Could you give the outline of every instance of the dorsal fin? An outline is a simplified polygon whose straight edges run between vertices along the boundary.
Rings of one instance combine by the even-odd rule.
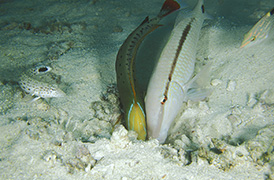
[[[159,17],[163,17],[166,16],[171,13],[181,8],[180,4],[177,1],[173,0],[166,0],[163,5],[158,15]]]
[[[139,26],[140,26],[144,24],[149,21],[149,16],[147,16],[142,22]]]

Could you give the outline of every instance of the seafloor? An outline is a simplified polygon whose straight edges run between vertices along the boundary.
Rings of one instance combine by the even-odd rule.
[[[213,93],[203,102],[187,102],[170,130],[167,144],[160,145],[157,140],[140,141],[136,140],[136,133],[127,131],[117,120],[120,114],[119,103],[117,96],[115,72],[115,63],[117,51],[130,32],[139,25],[146,16],[153,16],[157,14],[163,2],[162,0],[58,0],[0,0],[0,148],[0,179],[169,179],[274,179],[274,80],[274,52],[273,29],[265,41],[253,47],[239,49],[244,34],[268,11],[274,6],[274,0],[205,0],[206,11],[213,17],[204,23],[198,44],[197,63],[197,72],[202,64],[212,63],[210,87]],[[17,82],[24,71],[42,64],[52,67],[53,79],[66,94],[63,98],[40,99],[31,103],[32,97],[21,90]],[[187,0],[189,10],[195,5],[196,1]]]

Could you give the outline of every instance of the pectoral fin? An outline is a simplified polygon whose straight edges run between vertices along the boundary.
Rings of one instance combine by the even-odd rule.
[[[211,94],[212,90],[205,87],[209,86],[210,79],[210,75],[211,63],[209,63],[203,67],[201,71],[188,82],[186,86],[187,92],[187,100],[197,101],[202,100],[209,96]]]

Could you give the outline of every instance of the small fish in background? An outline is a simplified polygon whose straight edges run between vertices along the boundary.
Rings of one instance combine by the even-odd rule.
[[[274,22],[274,8],[272,8],[269,12],[264,15],[251,29],[249,32],[244,35],[244,39],[241,44],[240,48],[247,47],[249,47],[255,44],[257,44],[261,42],[267,38],[272,27]]]
[[[145,140],[147,135],[146,128],[146,124],[144,108],[144,97],[140,90],[136,81],[135,67],[136,63],[136,54],[140,45],[146,36],[156,29],[161,26],[159,23],[161,19],[175,11],[180,9],[180,5],[177,1],[173,0],[166,0],[163,5],[158,15],[150,20],[148,16],[127,38],[123,44],[120,48],[117,55],[115,68],[116,68],[117,85],[124,114],[125,124],[128,130],[134,130],[138,135],[138,139]]]
[[[35,79],[35,76],[43,75],[43,74],[48,72],[52,69],[48,66],[37,66],[39,67],[35,68],[29,70],[21,75],[19,80],[18,82],[21,88],[22,89],[27,93],[31,94],[33,96],[37,96],[31,101],[35,101],[41,98],[64,97],[66,95],[65,94],[62,90],[58,88],[56,84],[46,83],[48,82],[43,82],[39,80]]]
[[[200,72],[194,78],[193,76],[195,65],[197,43],[199,38],[200,31],[202,27],[203,22],[206,17],[204,6],[204,0],[199,0],[196,6],[189,16],[185,16],[182,11],[178,16],[176,24],[167,43],[166,44],[161,54],[158,62],[155,68],[149,83],[145,100],[145,104],[147,119],[148,137],[158,139],[160,143],[164,143],[167,137],[168,131],[172,123],[179,112],[184,102],[188,100],[203,100],[209,93],[205,90],[201,90],[195,91],[195,82],[198,77],[204,77]],[[208,68],[204,68],[203,73],[208,72]]]

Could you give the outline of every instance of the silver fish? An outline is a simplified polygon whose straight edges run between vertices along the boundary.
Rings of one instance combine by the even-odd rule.
[[[167,137],[167,134],[171,124],[177,115],[184,101],[188,100],[187,92],[191,85],[195,64],[196,48],[203,22],[205,18],[204,4],[204,0],[199,0],[199,1],[190,16],[183,18],[181,14],[178,15],[177,23],[171,33],[170,39],[165,46],[161,54],[152,76],[149,82],[148,88],[145,101],[145,105],[147,117],[147,121],[148,135],[149,137],[158,139],[160,143],[164,143]]]

